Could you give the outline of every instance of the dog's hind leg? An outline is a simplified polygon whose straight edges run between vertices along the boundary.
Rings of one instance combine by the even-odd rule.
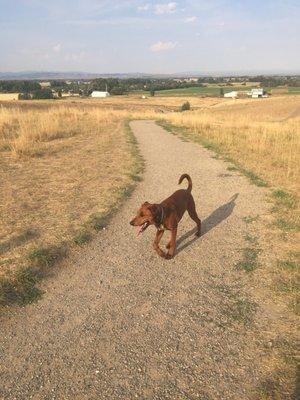
[[[189,215],[192,220],[196,222],[197,226],[197,229],[196,236],[200,236],[201,234],[201,220],[200,220],[196,211],[195,204],[193,197],[191,197],[188,204],[187,209]]]

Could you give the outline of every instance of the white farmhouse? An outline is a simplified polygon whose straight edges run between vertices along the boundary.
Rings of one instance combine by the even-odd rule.
[[[224,96],[226,98],[237,98],[238,96],[238,92],[236,91],[230,91],[232,92],[225,93]]]
[[[251,97],[254,98],[259,98],[264,96],[264,89],[262,88],[255,88],[251,90]]]
[[[96,98],[102,98],[110,96],[110,93],[106,91],[94,91],[91,93],[91,97]]]

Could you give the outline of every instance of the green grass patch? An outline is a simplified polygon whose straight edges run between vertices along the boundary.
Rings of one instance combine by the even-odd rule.
[[[251,183],[259,187],[266,187],[269,185],[264,180],[257,175],[251,171],[241,167],[238,168],[239,172],[240,172],[249,179]]]
[[[249,326],[253,319],[257,308],[257,304],[249,299],[238,290],[227,285],[219,285],[215,288],[225,296],[224,301],[222,301],[221,310],[222,314],[225,318],[221,318],[220,322],[217,323],[221,327],[231,326],[233,323],[237,323]]]
[[[248,224],[255,222],[259,220],[259,215],[255,215],[257,216],[247,216],[243,217],[243,221]]]
[[[183,128],[181,127],[176,126],[169,122],[165,120],[161,119],[160,119],[156,121],[156,124],[160,126],[170,133],[173,134],[179,134],[179,135],[183,133]]]
[[[289,293],[299,293],[300,287],[299,280],[294,277],[290,277],[289,279],[280,279],[277,283],[277,289],[282,292]]]
[[[212,85],[202,86],[195,86],[187,88],[180,88],[161,90],[155,91],[155,96],[166,96],[170,97],[175,96],[199,96],[206,97],[204,96],[213,97],[220,97],[220,89],[222,88],[224,93],[225,93],[237,90],[238,91],[251,90],[251,86],[230,86],[225,85],[220,86],[216,84]],[[255,87],[257,86],[252,86]]]
[[[253,302],[249,301],[249,299],[239,297],[241,298],[236,298],[234,303],[234,307],[230,308],[227,312],[230,317],[233,321],[241,322],[247,325],[250,321],[256,309],[256,304]]]
[[[273,191],[271,195],[271,199],[274,204],[271,210],[273,213],[278,214],[274,221],[274,225],[279,229],[285,232],[298,232],[300,229],[299,215],[296,210],[298,205],[298,199],[292,194],[282,189],[278,189]]]
[[[130,175],[132,179],[136,182],[142,180],[141,174],[143,173],[145,166],[144,160],[143,159],[140,153],[137,141],[130,127],[130,120],[126,120],[124,125],[125,133],[127,139],[127,143],[128,143],[130,147],[130,151],[133,159],[133,164],[131,172],[130,170]]]
[[[238,171],[238,168],[237,167],[233,165],[229,165],[227,168],[228,171]]]
[[[30,264],[36,267],[42,268],[45,267],[49,267],[66,256],[67,252],[67,250],[65,246],[49,246],[49,247],[42,248],[44,247],[39,248],[35,248],[28,253],[28,260]]]
[[[108,224],[111,216],[111,212],[106,212],[108,213],[95,213],[91,214],[89,218],[88,223],[95,231],[100,231],[105,228]]]
[[[92,236],[89,232],[85,231],[81,231],[83,232],[79,232],[73,239],[73,240],[76,245],[82,246],[87,243],[91,240]]]
[[[33,302],[37,300],[42,296],[42,292],[36,285],[42,277],[35,268],[31,267],[25,267],[20,269],[15,273],[13,277],[8,276],[0,279],[0,305],[4,306],[5,305],[13,303],[22,306]]]
[[[283,231],[299,231],[300,229],[299,223],[297,221],[289,219],[282,217],[280,217],[276,219],[274,225],[278,228]]]
[[[38,282],[47,274],[47,268],[54,265],[54,263],[66,255],[66,249],[64,246],[58,247],[51,246],[53,247],[35,248],[28,253],[27,257],[23,262],[28,264],[21,267],[21,268],[5,276],[0,278],[0,305],[2,306],[10,304],[17,304],[22,306],[37,300],[41,297],[42,293],[41,289],[37,287]]]
[[[258,256],[260,252],[260,250],[255,248],[248,247],[244,249],[243,250],[243,259],[236,264],[237,269],[242,270],[246,272],[251,272],[258,268],[259,264],[258,263]]]
[[[258,238],[255,236],[253,236],[249,234],[248,234],[246,235],[245,236],[245,240],[252,244],[257,244]]]
[[[284,270],[292,271],[296,271],[300,272],[300,264],[298,262],[289,260],[286,260],[282,261],[278,261],[277,266]]]
[[[296,200],[295,196],[281,189],[277,189],[279,190],[275,190],[272,192],[272,196],[275,202],[275,204],[272,210],[274,212],[280,212],[284,210],[291,210],[295,209],[297,201]]]

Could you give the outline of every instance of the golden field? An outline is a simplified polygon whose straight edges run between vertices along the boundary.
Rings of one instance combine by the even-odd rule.
[[[253,100],[249,99],[234,100],[210,98],[195,98],[157,97],[142,99],[137,96],[117,96],[105,99],[78,99],[74,100],[5,102],[0,109],[0,216],[0,276],[13,280],[16,271],[32,262],[31,254],[45,254],[41,249],[48,249],[87,241],[94,228],[101,229],[102,220],[120,201],[134,180],[138,161],[138,156],[125,122],[129,119],[148,119],[165,120],[177,126],[188,128],[189,139],[206,143],[212,143],[213,147],[228,155],[242,166],[260,176],[271,186],[286,189],[295,195],[299,192],[300,100],[295,96]],[[190,100],[192,111],[179,112],[182,101]]]
[[[196,110],[188,113],[173,113],[167,116],[167,120],[176,125],[187,127],[191,129],[193,135],[198,136],[204,141],[212,143],[214,148],[218,148],[240,163],[245,168],[249,169],[267,181],[270,185],[283,187],[296,193],[299,189],[300,165],[299,161],[300,149],[300,101],[299,97],[281,99],[277,98],[254,101],[244,100],[218,105],[200,111]]]
[[[124,118],[108,110],[92,109],[87,110],[62,106],[56,108],[23,110],[16,108],[0,108],[0,217],[1,221],[0,232],[0,276],[13,280],[15,274],[20,268],[27,267],[33,260],[34,255],[50,262],[50,257],[57,257],[62,250],[61,245],[84,242],[94,230],[101,229],[102,220],[121,199],[123,191],[131,185],[132,181],[130,174],[134,174],[136,169],[136,160],[132,153],[132,145],[124,126]],[[3,286],[8,286],[4,281]]]
[[[19,93],[0,93],[0,101],[7,101],[18,100]]]

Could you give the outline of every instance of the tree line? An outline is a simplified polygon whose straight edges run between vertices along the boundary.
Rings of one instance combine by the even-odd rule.
[[[107,91],[113,95],[122,95],[136,91],[145,91],[152,95],[157,91],[175,89],[203,86],[207,84],[211,84],[230,85],[234,82],[239,82],[242,84],[246,82],[260,82],[262,86],[268,87],[287,86],[300,86],[300,76],[266,76],[260,75],[251,77],[247,76],[235,77],[202,77],[194,81],[188,81],[183,79],[163,78],[129,78],[125,79],[113,78],[99,78],[88,81],[83,81],[49,80],[51,86],[44,89],[38,81],[30,80],[7,80],[0,81],[0,92],[5,93],[20,93],[20,99],[50,99],[55,96],[61,97],[63,92],[78,94],[84,96],[88,96],[94,91]]]
[[[94,91],[107,91],[114,95],[122,95],[134,91],[147,91],[152,94],[154,91],[170,89],[186,88],[194,86],[198,86],[198,82],[179,82],[172,79],[159,79],[137,78],[120,79],[116,78],[99,78],[88,81],[73,81],[69,82],[61,80],[50,80],[50,88],[42,88],[39,82],[35,81],[21,81],[17,80],[5,81],[0,81],[0,92],[9,93],[21,93],[24,99],[29,97],[40,98],[49,98],[53,97],[51,94],[53,89],[56,92],[69,92],[79,94],[84,96],[88,96]]]

